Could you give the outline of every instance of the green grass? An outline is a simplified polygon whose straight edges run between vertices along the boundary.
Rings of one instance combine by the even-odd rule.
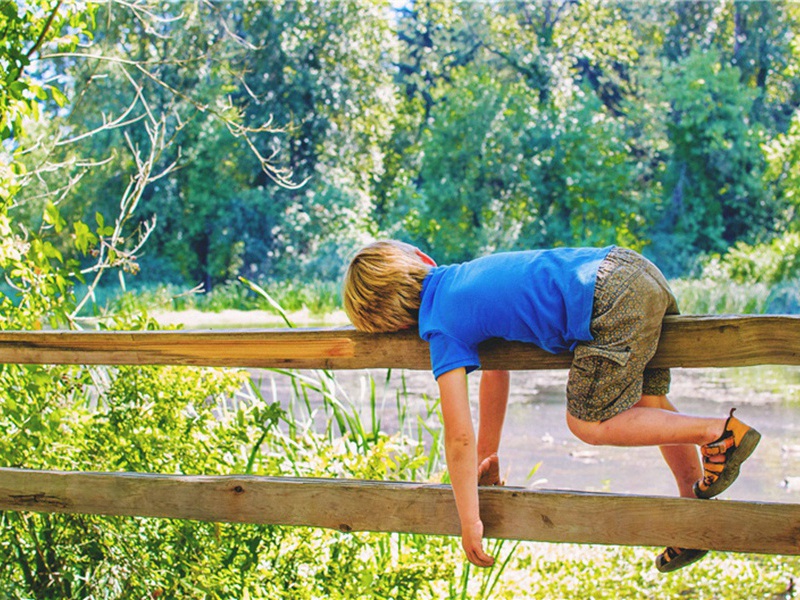
[[[671,574],[661,574],[653,566],[654,557],[661,549],[653,548],[537,543],[523,543],[516,549],[503,574],[492,598],[593,599],[597,600],[636,599],[696,599],[733,600],[767,598],[778,598],[800,575],[800,558],[726,553],[711,553],[701,561]],[[477,589],[479,585],[477,580],[470,582],[470,588]]]
[[[800,314],[800,280],[795,279],[776,284],[760,283],[739,283],[725,279],[707,277],[698,279],[677,279],[670,282],[683,314]],[[246,282],[237,280],[217,286],[208,292],[169,285],[134,288],[124,293],[114,289],[98,290],[98,305],[108,305],[110,311],[181,311],[191,309],[212,313],[228,309],[274,311],[273,303]],[[321,280],[258,281],[254,282],[287,312],[306,310],[313,316],[326,315],[341,309],[340,282]]]
[[[157,311],[180,311],[192,309],[213,313],[229,309],[242,310],[262,310],[274,312],[272,303],[244,282],[236,281],[220,285],[207,292],[169,285],[136,288],[124,293],[110,289],[99,292],[98,304],[107,305],[112,312]],[[255,282],[288,312],[307,310],[313,315],[325,315],[341,308],[340,284],[336,282],[318,280],[309,282],[293,281],[265,281]]]
[[[757,283],[742,283],[706,278],[704,279],[686,279],[672,280],[670,284],[676,296],[681,312],[685,314],[800,314],[800,280],[796,279],[777,284]]]

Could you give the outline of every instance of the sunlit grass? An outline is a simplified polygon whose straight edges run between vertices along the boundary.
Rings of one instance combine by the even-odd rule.
[[[273,304],[263,296],[253,290],[252,286],[237,280],[216,286],[208,292],[200,287],[194,288],[171,285],[157,285],[132,288],[124,292],[117,288],[101,289],[96,294],[96,305],[105,307],[111,313],[144,311],[149,313],[194,310],[210,313],[216,313],[227,310],[275,312]],[[262,288],[287,312],[306,311],[315,316],[329,314],[341,308],[340,283],[322,280],[312,281],[290,280],[286,281],[263,281],[255,282]]]
[[[779,284],[754,283],[746,284],[709,278],[699,279],[677,279],[670,282],[683,314],[800,314],[800,281],[792,280]],[[245,283],[234,281],[214,287],[211,291],[191,290],[171,285],[162,285],[137,288],[125,294],[106,290],[100,299],[114,310],[144,309],[148,311],[182,311],[192,309],[212,313],[230,309],[246,311],[259,310],[274,312],[272,304]],[[328,314],[341,309],[340,282],[323,280],[307,281],[291,280],[287,281],[256,281],[285,311],[294,312],[305,310],[316,316]]]
[[[707,278],[705,279],[686,279],[672,280],[670,284],[676,296],[682,313],[687,314],[800,314],[800,281],[795,279],[780,284],[754,283],[739,283]]]
[[[540,543],[521,543],[503,574],[492,598],[541,598],[615,600],[620,598],[736,600],[762,598],[782,598],[781,594],[800,576],[800,558],[796,557],[711,553],[700,562],[670,574],[659,573],[652,564],[660,548],[625,547]],[[478,582],[471,582],[473,589]]]

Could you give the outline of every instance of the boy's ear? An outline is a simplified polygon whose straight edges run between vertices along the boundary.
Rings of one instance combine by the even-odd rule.
[[[419,249],[415,248],[415,252],[417,256],[421,259],[423,263],[433,267],[437,266],[436,262],[430,257]]]

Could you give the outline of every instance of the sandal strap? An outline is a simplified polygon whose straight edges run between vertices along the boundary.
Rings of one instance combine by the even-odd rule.
[[[701,498],[709,498],[717,495],[729,487],[738,475],[741,463],[748,458],[755,448],[761,436],[756,430],[743,423],[734,417],[734,409],[732,409],[720,437],[712,442],[701,446],[702,464],[704,470],[703,479],[695,483],[694,488],[695,495]]]
[[[712,443],[701,446],[701,452],[704,457],[710,457],[724,455],[733,447],[735,446],[735,440],[733,435],[728,435],[730,436]]]
[[[664,551],[661,556],[666,559],[664,562],[670,562],[679,556],[683,553],[685,549],[677,547],[666,547]]]
[[[670,546],[665,548],[665,550],[656,557],[656,566],[659,571],[666,572],[674,571],[690,564],[698,560],[707,554],[708,550],[700,550],[675,547]]]

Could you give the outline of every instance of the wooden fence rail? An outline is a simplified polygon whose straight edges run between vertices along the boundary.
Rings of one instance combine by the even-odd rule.
[[[0,510],[10,510],[157,517],[260,524],[320,526],[347,532],[368,531],[452,535],[459,534],[459,522],[450,486],[401,482],[225,476],[194,476],[111,473],[45,472],[0,468]],[[488,537],[508,539],[628,545],[674,545],[732,551],[800,555],[800,505],[717,500],[713,502],[675,498],[486,487],[480,489],[481,509]]]
[[[377,335],[360,333],[351,328],[331,329],[200,331],[88,332],[54,331],[0,331],[0,363],[125,365],[148,364],[266,368],[310,368],[343,369],[381,368],[430,369],[430,363],[427,346],[414,331]],[[800,316],[679,316],[666,318],[660,345],[651,365],[665,367],[724,367],[769,364],[800,365]],[[493,340],[480,347],[484,368],[518,370],[567,368],[572,358],[569,354],[552,355],[532,345]]]
[[[389,531],[456,536],[460,530],[450,486],[395,482],[224,476],[175,476],[146,474],[55,472],[0,468],[0,510],[78,513],[329,527],[343,531]],[[543,541],[635,545],[667,545],[758,553],[800,554],[800,504],[694,500],[662,497],[533,490],[509,487],[480,489],[482,514],[488,537]],[[297,330],[112,332],[40,332],[0,331],[0,363],[119,365],[154,364],[239,367],[352,369],[367,368],[429,369],[427,346],[411,331],[388,335],[368,335],[344,328]],[[652,365],[668,367],[721,367],[766,364],[800,365],[800,316],[678,316],[665,319],[663,336]],[[550,355],[530,345],[493,341],[480,348],[484,368],[545,369],[569,367],[570,355]]]

